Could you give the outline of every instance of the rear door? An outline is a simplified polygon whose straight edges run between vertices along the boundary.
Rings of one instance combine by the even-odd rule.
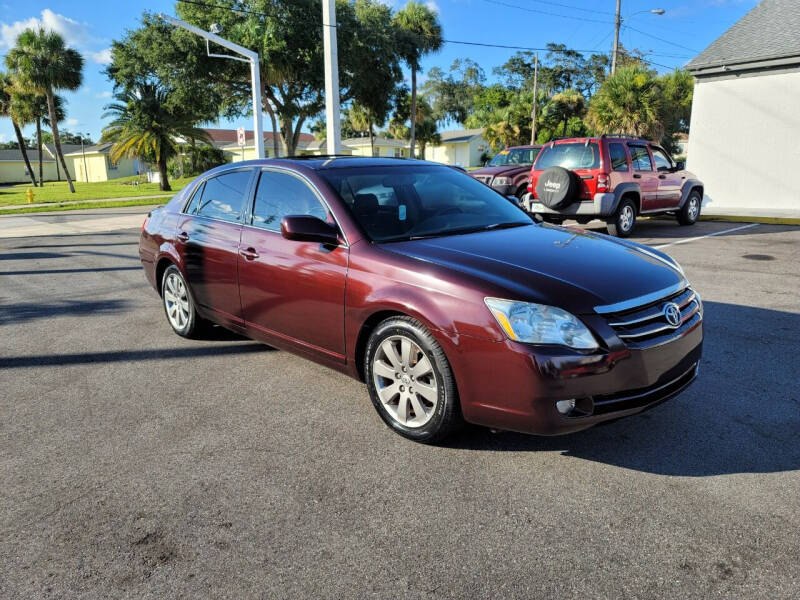
[[[297,349],[336,362],[343,362],[345,355],[344,322],[344,297],[349,251],[346,245],[332,247],[310,242],[287,240],[280,233],[281,220],[287,215],[311,215],[337,225],[321,195],[303,178],[289,171],[277,169],[262,169],[258,181],[251,215],[243,229],[239,262],[240,291],[244,318],[252,336],[268,342],[286,341]]]
[[[651,151],[659,180],[658,203],[658,208],[664,209],[677,208],[680,203],[681,196],[682,176],[675,170],[673,162],[665,151],[659,147],[651,146]]]
[[[185,274],[195,300],[201,308],[214,313],[219,320],[227,323],[242,324],[241,304],[239,299],[237,266],[241,229],[240,219],[249,191],[254,172],[251,167],[227,172],[208,179],[199,186],[184,214],[180,215],[176,238],[176,246],[182,256]]]
[[[641,213],[658,209],[658,193],[659,183],[658,174],[654,171],[652,159],[648,148],[646,144],[629,143],[628,145],[633,171],[633,181],[639,184],[642,193],[641,204]]]

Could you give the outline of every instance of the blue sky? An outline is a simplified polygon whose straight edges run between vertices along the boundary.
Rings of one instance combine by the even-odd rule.
[[[175,0],[49,0],[0,0],[0,55],[4,55],[19,32],[27,26],[42,24],[63,34],[69,44],[85,55],[84,85],[78,91],[66,94],[68,119],[61,127],[74,132],[88,133],[97,140],[103,125],[103,106],[109,102],[112,86],[101,72],[109,58],[108,48],[112,40],[120,38],[126,29],[136,28],[143,10],[174,13]],[[582,50],[610,51],[612,43],[615,0],[431,0],[428,4],[439,12],[445,39],[542,48],[551,41]],[[681,66],[709,44],[756,4],[758,0],[622,0],[622,15],[630,15],[624,22],[620,40],[627,47],[647,51],[655,67],[662,71]],[[445,69],[457,58],[468,57],[479,63],[490,78],[492,68],[505,62],[515,51],[510,49],[488,48],[447,43],[441,52],[424,59],[424,71],[436,65]],[[0,119],[0,142],[15,139],[9,119]],[[252,126],[250,118],[220,124],[225,127]],[[662,17],[646,11],[661,7],[667,11]],[[398,9],[406,0],[385,0]],[[30,127],[23,131],[27,138],[33,133]]]

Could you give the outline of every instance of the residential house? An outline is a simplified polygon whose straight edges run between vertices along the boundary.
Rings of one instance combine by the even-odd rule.
[[[796,178],[800,161],[800,119],[797,114],[800,102],[800,4],[797,0],[763,0],[689,63],[686,68],[695,76],[694,93],[686,167],[705,183],[705,214],[733,214],[749,216],[800,216],[800,191]]]
[[[236,162],[244,160],[251,160],[256,158],[253,130],[245,130],[245,144],[243,148],[238,145],[238,135],[236,129],[218,129],[204,128],[204,131],[208,134],[212,144],[223,151],[227,160],[231,162]],[[275,157],[273,137],[278,137],[279,148],[283,148],[280,135],[269,131],[263,132],[265,158]],[[314,141],[314,137],[306,133],[300,133],[297,146],[298,154],[309,143]]]
[[[457,165],[465,168],[482,166],[484,155],[490,151],[490,146],[483,136],[484,129],[469,129],[465,130],[446,131],[441,133],[441,145],[427,145],[425,156],[420,158],[451,165]]]
[[[0,183],[30,183],[30,178],[20,149],[8,149],[0,151]],[[42,144],[42,173],[44,181],[52,181],[65,180],[61,167],[57,162],[54,144]],[[37,180],[39,179],[38,154],[38,148],[27,148],[28,157]],[[81,147],[78,145],[62,144],[62,150],[65,154]]]
[[[113,141],[85,147],[68,153],[64,151],[64,156],[67,166],[75,181],[80,182],[101,182],[135,175],[146,174],[150,169],[150,164],[135,158],[122,158],[115,162],[111,160],[110,153]]]

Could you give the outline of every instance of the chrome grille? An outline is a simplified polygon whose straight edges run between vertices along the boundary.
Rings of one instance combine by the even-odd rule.
[[[483,183],[489,186],[493,178],[493,176],[489,175],[475,175],[474,178]]]
[[[689,287],[685,289],[648,304],[624,311],[604,315],[619,338],[630,347],[647,348],[667,343],[679,337],[696,326],[702,319],[702,305],[697,295]],[[679,316],[674,324],[669,323],[665,307],[672,303],[678,306]]]

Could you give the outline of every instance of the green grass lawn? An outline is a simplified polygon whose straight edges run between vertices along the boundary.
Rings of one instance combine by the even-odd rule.
[[[111,198],[155,195],[169,193],[160,191],[157,183],[142,183],[137,186],[132,184],[133,177],[103,182],[89,183],[75,182],[75,194],[70,193],[66,182],[46,182],[43,188],[23,184],[5,187],[0,187],[0,207],[6,206],[27,204],[26,191],[30,188],[34,193],[33,203],[58,203]],[[190,182],[193,178],[170,179],[171,191],[176,192]],[[46,209],[40,207],[39,211]]]

